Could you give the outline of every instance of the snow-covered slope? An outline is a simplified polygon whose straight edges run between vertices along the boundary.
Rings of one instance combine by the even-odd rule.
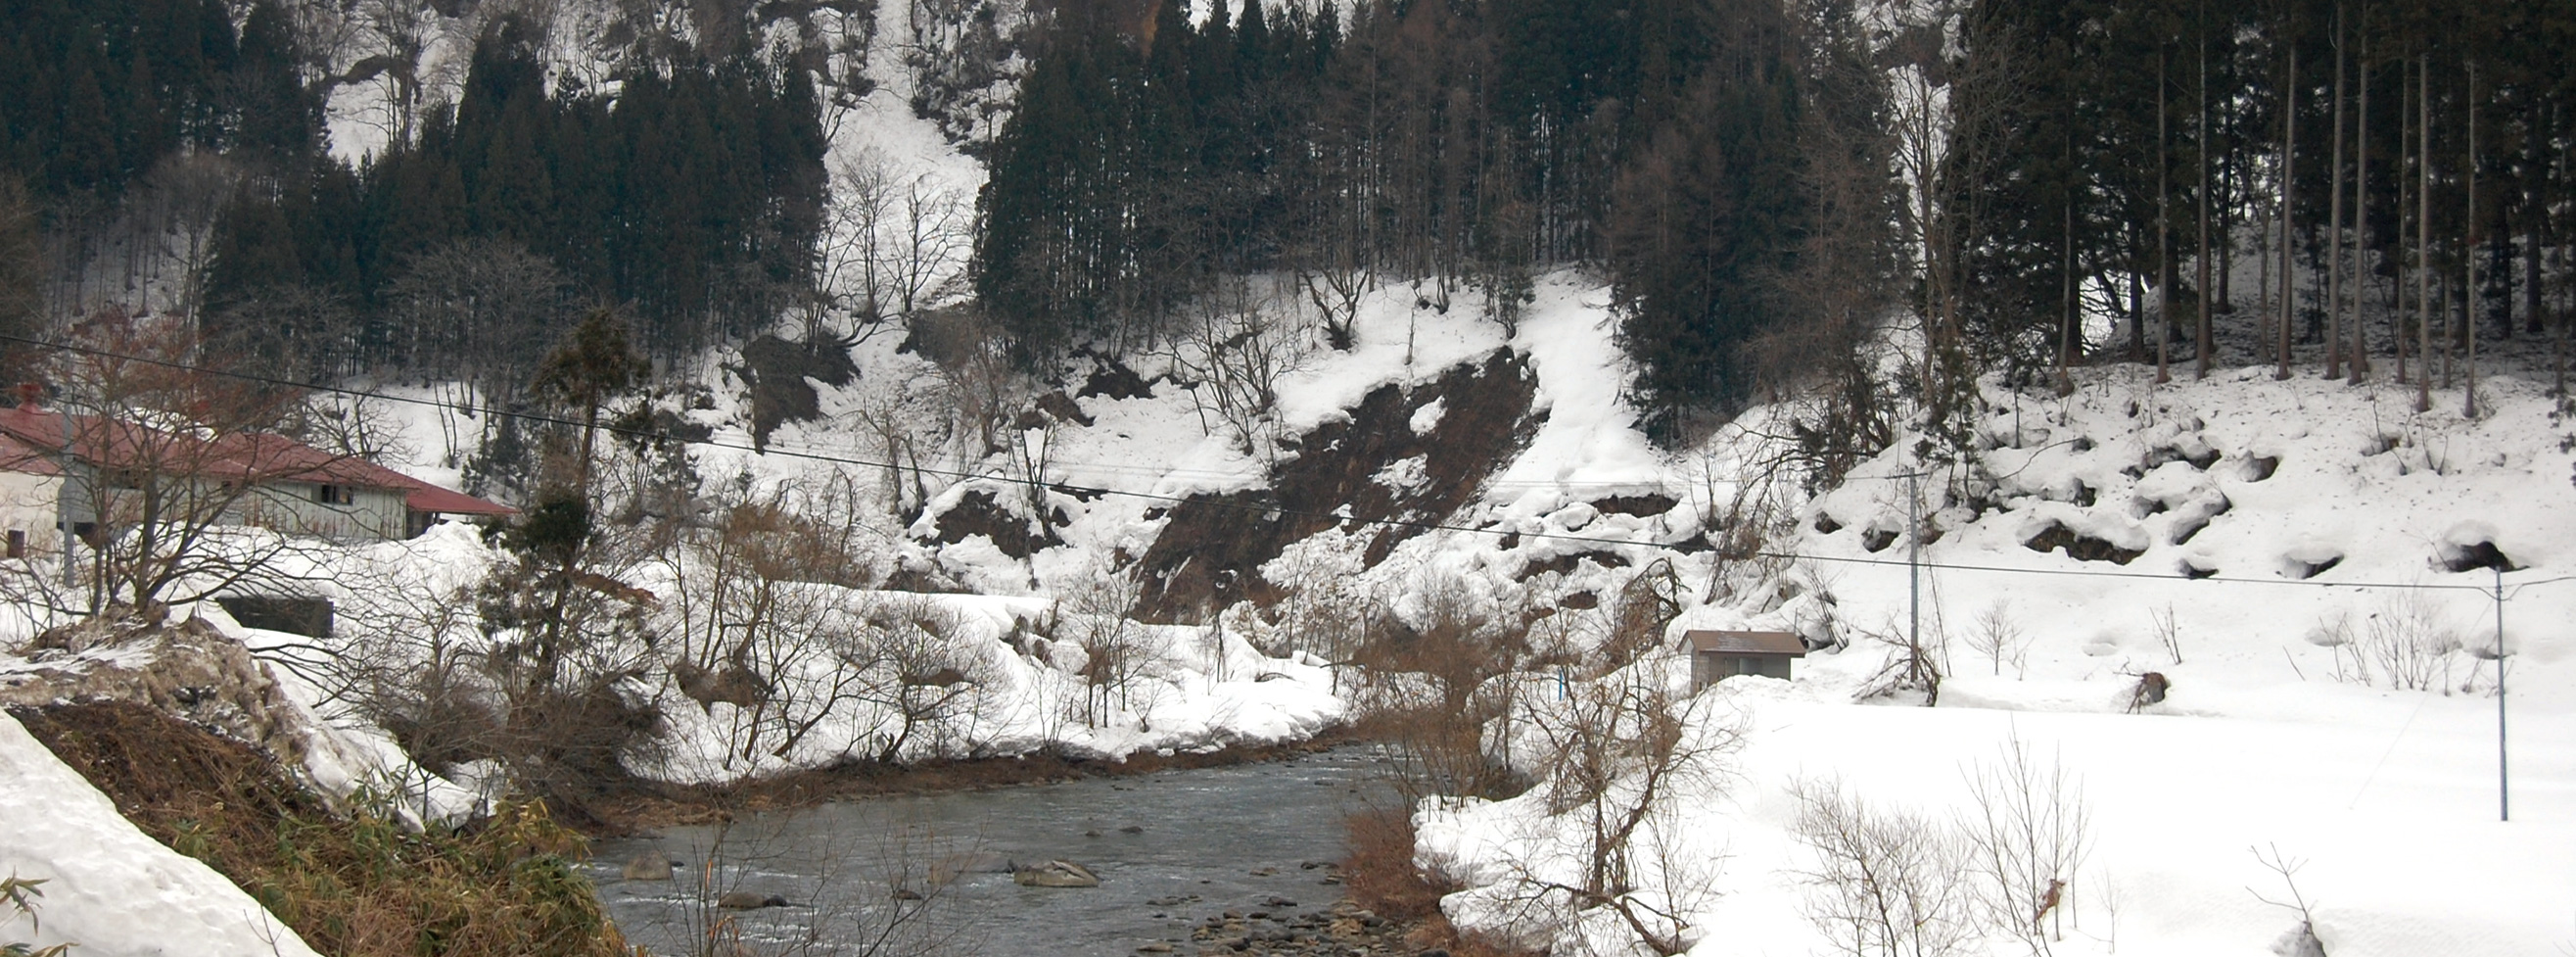
[[[314,954],[292,930],[275,921],[260,904],[204,863],[179,854],[147,836],[120,815],[112,803],[32,737],[15,719],[0,713],[0,864],[18,877],[45,881],[37,889],[37,929],[22,921],[0,922],[0,941],[31,943],[39,947],[70,941],[82,957],[174,957],[196,955],[301,957]]]
[[[1693,922],[1714,929],[1701,953],[1805,953],[1820,939],[1800,909],[1813,859],[1792,833],[1795,783],[1837,779],[1870,801],[1946,820],[1963,808],[1966,772],[2016,738],[2080,778],[2094,814],[2094,848],[2067,891],[2065,952],[2260,953],[2299,921],[2255,898],[2287,895],[2250,846],[2311,860],[2298,878],[2331,953],[2544,952],[2576,938],[2576,687],[2576,579],[2569,428],[2539,384],[2507,374],[2481,384],[2482,417],[2462,418],[2456,388],[2415,414],[2412,387],[2234,370],[2157,386],[2146,369],[2114,365],[2081,370],[2072,395],[1985,388],[1970,459],[1918,471],[1910,436],[1817,496],[1785,495],[1791,523],[1769,537],[1762,559],[1722,564],[1703,543],[1774,447],[1761,436],[1790,409],[1760,407],[1693,450],[1657,451],[1634,429],[1602,290],[1577,274],[1545,277],[1516,334],[1507,337],[1469,301],[1437,312],[1394,283],[1366,301],[1352,351],[1309,348],[1281,378],[1275,426],[1290,437],[1350,418],[1376,388],[1423,396],[1444,369],[1500,348],[1523,358],[1532,382],[1529,434],[1454,511],[1396,517],[1477,531],[1428,530],[1364,560],[1376,530],[1358,522],[1320,533],[1258,569],[1272,584],[1384,599],[1405,614],[1434,575],[1461,582],[1491,608],[1553,608],[1575,617],[1652,561],[1667,560],[1698,604],[1677,625],[1795,629],[1820,644],[1789,685],[1740,678],[1713,692],[1747,732],[1716,788],[1681,800],[1682,824],[1719,867]],[[1274,476],[1328,450],[1286,446],[1255,455],[1151,361],[1137,361],[1142,394],[1067,396],[1081,415],[1013,439],[1045,443],[1049,482],[1166,496],[1267,494]],[[966,464],[991,476],[952,485],[909,531],[906,554],[981,589],[1049,596],[1151,548],[1172,528],[1168,498],[1050,494],[1055,541],[1017,558],[976,532],[942,543],[945,514],[977,490],[1010,507],[1020,478],[1000,455]],[[1498,881],[1553,828],[1527,801],[1427,813],[1425,854],[1481,881]],[[1918,694],[1867,695],[1911,621],[1919,579],[1921,633],[1946,678],[1932,710]],[[2512,689],[2514,822],[2496,822],[2496,566]],[[1419,433],[1457,413],[1440,399],[1407,401],[1399,421]],[[785,441],[856,448],[847,431],[825,421],[784,430]],[[1418,460],[1352,464],[1395,486],[1420,480]],[[1902,531],[1917,508],[1926,525],[1919,577],[1908,569]],[[2163,701],[2130,709],[2147,673],[2165,682]],[[1467,896],[1456,914],[1491,921]],[[2510,891],[2468,878],[2498,873]]]
[[[2262,954],[2299,924],[2286,883],[2255,852],[2305,860],[2296,887],[2313,904],[2314,932],[2330,954],[2549,953],[2576,940],[2576,597],[2568,426],[2539,386],[2505,377],[2483,387],[2484,418],[2462,419],[2455,389],[2426,414],[2412,413],[2413,389],[2238,370],[2157,387],[2144,369],[2089,369],[2066,398],[1988,390],[1979,461],[1911,481],[1905,441],[1802,508],[1796,528],[1772,543],[1781,559],[1720,575],[1738,597],[1695,609],[1673,627],[1780,627],[1840,641],[1800,661],[1795,682],[1736,677],[1709,691],[1704,733],[1742,732],[1719,777],[1677,800],[1675,855],[1715,873],[1684,906],[1700,929],[1696,953],[1811,954],[1823,939],[1807,915],[1819,859],[1797,836],[1797,787],[1835,782],[1874,805],[1946,823],[1977,811],[1968,780],[2013,742],[2077,780],[2091,813],[2091,851],[2070,875],[2057,953]],[[1538,796],[1425,810],[1423,856],[1480,886],[1449,904],[1470,925],[1513,928],[1514,875],[1559,865],[1577,822],[1546,818]],[[1935,539],[1922,548],[1921,630],[1947,679],[1932,710],[1918,693],[1865,697],[1910,626],[1914,580],[1901,534],[1917,487]],[[2500,823],[2499,739],[2510,717],[2512,822]],[[1622,929],[1599,921],[1558,943],[1617,951]],[[2498,628],[2511,663],[2509,699],[2496,696]],[[2170,682],[2162,703],[2137,704],[2142,675]]]

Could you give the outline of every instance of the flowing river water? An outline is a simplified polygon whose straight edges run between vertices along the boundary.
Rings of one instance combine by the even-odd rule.
[[[877,798],[750,816],[726,826],[673,827],[653,838],[597,842],[590,872],[611,915],[629,940],[661,956],[710,952],[706,941],[740,939],[743,953],[883,954],[940,953],[1021,957],[1116,957],[1159,945],[1190,954],[1190,931],[1222,913],[1320,911],[1341,895],[1331,866],[1343,853],[1343,816],[1364,802],[1390,800],[1377,775],[1381,760],[1371,748],[1348,747],[1279,761],[966,792]],[[1098,874],[1098,888],[1022,887],[1005,868],[1054,859],[1072,860]],[[669,881],[622,879],[621,865],[657,850],[681,864]],[[726,891],[785,898],[789,906],[733,911],[708,903]]]

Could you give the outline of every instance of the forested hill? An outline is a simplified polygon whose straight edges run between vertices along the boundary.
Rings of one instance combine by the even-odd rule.
[[[809,346],[964,305],[1020,370],[1046,376],[1067,353],[1143,350],[1243,298],[1245,276],[1291,276],[1340,347],[1361,297],[1384,282],[1419,283],[1425,309],[1471,300],[1508,330],[1538,273],[1574,265],[1606,278],[1647,428],[1669,441],[1755,397],[1824,382],[1861,446],[1883,431],[1863,345],[1891,314],[1918,316],[1921,347],[1902,386],[1954,419],[1975,375],[1999,369],[2026,383],[2105,353],[2169,362],[2314,362],[2333,374],[2543,331],[2565,315],[2571,102],[2576,19],[2561,4],[2054,2],[1463,0],[1188,4],[1147,0],[638,4],[266,0],[8,0],[0,6],[0,165],[6,171],[5,322],[39,334],[107,306],[193,316],[232,355],[302,379],[363,375],[471,381],[485,395],[516,402],[535,354],[591,305],[616,306],[654,357],[681,361],[796,319]],[[990,172],[976,197],[939,196],[841,161],[857,105],[888,97],[930,122]]]

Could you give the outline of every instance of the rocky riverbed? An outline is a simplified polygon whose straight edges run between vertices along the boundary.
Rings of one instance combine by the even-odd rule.
[[[1419,951],[1407,944],[1407,925],[1385,919],[1346,900],[1337,900],[1325,908],[1300,910],[1292,899],[1273,898],[1264,909],[1247,911],[1229,910],[1203,917],[1184,939],[1151,942],[1136,948],[1141,954],[1192,953],[1203,955],[1258,954],[1304,957],[1358,957],[1364,955],[1446,954],[1438,951]]]

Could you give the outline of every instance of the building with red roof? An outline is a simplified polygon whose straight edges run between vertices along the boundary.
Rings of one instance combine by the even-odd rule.
[[[71,414],[24,405],[0,409],[0,520],[10,558],[59,547],[61,530],[89,538],[141,523],[259,526],[288,534],[344,540],[389,540],[416,536],[443,518],[489,519],[515,514],[509,507],[439,487],[355,456],[335,455],[279,435],[256,433],[206,435],[91,415]]]

